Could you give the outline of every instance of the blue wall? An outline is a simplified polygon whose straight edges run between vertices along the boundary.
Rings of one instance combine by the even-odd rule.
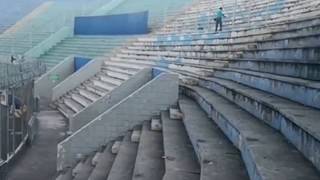
[[[81,57],[74,57],[74,70],[75,72],[82,68],[84,66],[91,60],[93,59]]]
[[[75,18],[74,34],[77,35],[123,35],[140,34],[144,34],[148,33],[148,12],[147,11],[143,12],[127,14],[124,14],[105,16],[78,17]]]

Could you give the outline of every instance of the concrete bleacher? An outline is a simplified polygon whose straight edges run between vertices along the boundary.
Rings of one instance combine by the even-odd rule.
[[[112,68],[126,70],[134,72],[146,67],[156,67],[178,73],[182,79],[181,92],[190,98],[180,97],[179,106],[183,115],[183,121],[167,120],[163,117],[167,113],[162,113],[163,139],[164,170],[160,169],[155,179],[253,179],[284,179],[288,180],[303,179],[319,179],[320,162],[319,155],[320,143],[318,118],[320,114],[319,53],[319,10],[320,6],[319,1],[305,0],[301,1],[293,0],[238,1],[236,6],[233,1],[221,1],[205,0],[196,3],[174,20],[155,33],[147,37],[142,37],[122,48],[107,61]],[[215,33],[209,18],[222,4],[227,15],[224,31]],[[131,170],[129,179],[144,178],[144,174],[135,175]],[[144,164],[143,172],[150,166],[146,165],[137,157],[135,165]],[[139,149],[132,156],[139,156]],[[145,158],[145,163],[153,161]],[[237,11],[233,12],[232,8],[237,7]],[[187,146],[178,143],[193,144]],[[140,139],[140,143],[144,143],[144,139]],[[186,77],[194,81],[189,81]]]
[[[119,137],[109,142],[97,151],[83,158],[72,168],[70,168],[60,174],[57,179],[61,180],[76,179],[106,179],[113,180],[117,179],[126,180],[132,179],[159,180],[164,179],[168,180],[181,179],[201,179],[206,180],[218,178],[240,179],[248,179],[248,175],[241,160],[240,154],[225,137],[221,131],[212,122],[195,102],[185,97],[179,101],[179,105],[184,115],[183,120],[177,119],[176,114],[172,111],[162,111],[159,116],[155,116],[152,120],[146,121],[127,132],[123,137]],[[196,119],[198,123],[193,123]],[[232,156],[227,155],[229,152]]]
[[[90,14],[103,5],[109,2],[108,0],[104,1],[95,0],[88,3],[85,1],[57,1],[51,1],[44,4],[34,11],[36,12],[31,13],[29,17],[23,20],[19,23],[15,25],[5,33],[1,35],[0,40],[0,54],[5,55],[18,54],[22,55],[23,54],[43,41],[48,38],[53,34],[63,27],[66,26],[73,27],[73,21],[75,16],[86,15]]]
[[[165,22],[171,20],[169,19],[180,13],[183,8],[188,6],[193,0],[164,0],[159,3],[159,1],[153,0],[147,0],[133,1],[128,0],[126,1],[125,1],[116,8],[110,11],[108,14],[113,14],[130,13],[144,11],[149,11],[149,28],[152,30],[156,30],[156,28],[161,27]]]
[[[82,57],[95,58],[100,56],[104,56],[109,53],[113,51],[115,48],[120,47],[124,44],[129,40],[134,38],[136,36],[74,36],[65,39],[53,47],[48,51],[44,54],[39,57],[38,60],[43,62],[47,65],[48,69],[50,69],[62,61],[67,57],[72,55],[75,56]]]
[[[137,73],[137,69],[132,70],[127,68],[119,67],[114,62],[108,61],[108,56],[115,54],[121,45],[135,40],[138,36],[74,36],[65,39],[50,49],[44,54],[38,58],[40,61],[44,61],[50,69],[61,62],[70,55],[88,57],[93,58],[100,57],[105,59],[105,62],[99,71],[93,77],[89,77],[81,82],[71,82],[78,84],[78,87],[70,89],[70,90],[62,95],[54,98],[54,106],[67,117],[70,117],[82,111],[103,97],[108,95],[109,92],[119,86],[133,75]],[[150,23],[152,28],[155,23],[159,25],[164,22],[157,20],[172,13],[178,13],[181,6],[191,2],[189,1],[176,1],[173,7],[172,1],[167,1],[163,2],[160,11],[154,4],[155,2],[148,2],[146,7],[146,1],[142,1],[131,6],[133,2],[129,1],[123,1],[120,5],[109,12],[110,14],[119,13],[125,13],[146,10],[150,11]],[[168,9],[164,12],[162,9]]]
[[[69,130],[73,134],[58,145],[58,180],[78,179],[103,180],[156,179],[175,180],[179,179],[198,180],[225,179],[236,180],[240,179],[263,180],[316,180],[320,179],[320,125],[318,121],[320,114],[320,65],[319,61],[320,37],[320,2],[309,0],[239,0],[237,5],[234,0],[206,0],[196,1],[182,12],[176,10],[187,2],[177,1],[169,8],[169,1],[165,1],[161,4],[149,1],[131,1],[127,0],[109,13],[112,14],[133,12],[149,9],[151,13],[151,27],[155,28],[166,22],[163,27],[149,35],[137,38],[128,42],[126,37],[88,36],[74,36],[63,40],[39,58],[52,67],[70,55],[76,55],[103,59],[101,65],[93,76],[72,83],[77,85],[54,98],[54,106],[74,123]],[[157,71],[167,71],[177,73],[180,78],[180,96],[166,92],[173,81],[169,80],[160,85],[155,83],[153,88],[145,88],[150,82],[144,82],[136,93],[123,97],[112,105],[107,100],[114,96],[110,92],[115,92],[144,69],[155,66]],[[219,6],[224,6],[226,17],[223,32],[215,32],[212,17]],[[165,111],[155,112],[154,105],[167,100],[166,106],[174,101],[178,104]],[[85,116],[84,121],[76,122],[76,115],[82,112],[91,116]],[[98,111],[93,104],[99,104],[105,106]],[[175,15],[179,15],[170,21],[165,21]]]
[[[47,51],[43,54],[38,59],[45,62],[50,69],[54,66],[60,62],[69,55],[83,54],[84,56],[93,57],[105,55],[106,57],[110,51],[115,48],[119,47],[122,44],[114,45],[108,45],[115,43],[112,41],[123,41],[126,39],[135,38],[135,36],[73,36],[63,40]],[[182,8],[192,2],[191,0],[185,1],[178,0],[172,1],[162,1],[161,6],[157,5],[156,1],[145,0],[143,1],[135,1],[125,0],[115,7],[109,11],[103,14],[110,15],[128,13],[133,13],[143,11],[149,11],[149,27],[152,33],[157,27],[161,27],[164,22],[170,19],[165,18],[169,18],[180,12]],[[106,41],[103,43],[94,43],[97,41]],[[106,48],[101,48],[104,46],[109,46]],[[99,12],[102,16],[101,12]]]

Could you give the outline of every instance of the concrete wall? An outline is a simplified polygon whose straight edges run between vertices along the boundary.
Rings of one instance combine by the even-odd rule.
[[[40,43],[36,46],[31,49],[25,53],[25,56],[28,57],[38,58],[39,57],[64,39],[68,37],[72,36],[72,29],[68,27],[63,27],[65,28],[62,28],[58,31],[53,34],[45,40]]]
[[[53,88],[52,97],[52,101],[54,101],[69,91],[75,88],[85,81],[92,77],[101,70],[101,67],[103,63],[104,58],[95,58],[78,71],[74,73],[62,82],[55,87]]]
[[[58,84],[64,80],[74,72],[74,56],[70,56],[66,58],[66,59],[59,63],[59,64],[43,75],[36,81],[35,82],[35,96],[40,98],[43,97],[47,99],[51,99],[52,97],[52,92],[54,87]],[[54,76],[59,76],[59,80],[52,80],[51,77]]]
[[[136,91],[88,124],[83,127],[62,142],[58,144],[57,169],[60,170],[72,165],[76,162],[77,155],[82,154],[84,155],[96,150],[103,145],[119,136],[124,135],[126,131],[141,123],[145,120],[150,120],[153,115],[157,114],[161,111],[176,103],[178,98],[179,85],[178,76],[174,74],[163,73],[163,74],[157,77]]]
[[[100,99],[73,116],[70,120],[70,124],[69,127],[71,132],[75,132],[76,131],[91,121],[98,116],[129,95],[152,79],[152,72],[151,68],[147,68],[142,70],[125,82]]]

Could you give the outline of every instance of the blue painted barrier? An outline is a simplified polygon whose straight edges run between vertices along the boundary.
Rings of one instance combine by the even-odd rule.
[[[144,34],[148,33],[148,10],[143,12],[134,13],[126,14],[113,15],[105,16],[98,16],[80,17],[76,17],[75,19],[74,34],[77,35],[125,35],[140,34]]]
[[[91,60],[93,59],[81,57],[74,57],[74,72],[78,71],[80,69],[84,66]]]

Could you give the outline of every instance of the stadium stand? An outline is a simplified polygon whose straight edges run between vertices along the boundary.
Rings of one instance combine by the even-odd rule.
[[[85,82],[81,82],[78,87],[63,95],[55,102],[55,106],[64,114],[69,116],[81,111],[84,108],[97,101],[101,97],[105,96],[111,90],[120,85],[123,81],[128,79],[133,73],[129,70],[125,70],[117,68],[110,68],[113,64],[112,62],[106,63],[99,73],[98,73],[93,77]],[[38,59],[45,62],[48,65],[49,69],[70,55],[78,55],[92,58],[101,56],[103,57],[107,57],[111,54],[115,53],[114,49],[117,49],[130,40],[130,42],[135,40],[138,36],[81,36],[77,35],[66,39],[51,49],[45,54]],[[111,11],[110,13],[122,13],[135,12],[143,10],[148,10],[150,14],[150,24],[154,26],[162,24],[166,13],[171,15],[178,12],[177,7],[187,4],[188,1],[178,1],[172,4],[172,1],[164,1],[160,7],[156,6],[157,2],[148,0],[149,1],[139,1],[139,3],[131,1],[125,1],[120,5]],[[89,93],[91,98],[85,98]],[[118,73],[124,73],[121,75]]]
[[[101,53],[102,47],[107,45],[110,50],[120,46],[121,44],[117,45],[109,39],[114,39],[119,42],[121,41],[125,42],[129,40],[131,41],[136,36],[125,36],[121,37],[117,36],[82,36],[76,35],[72,37],[64,39],[64,40],[56,45],[41,56],[38,59],[45,62],[50,70],[54,65],[56,65],[71,54],[79,55],[83,55],[92,58],[104,55],[107,56],[109,51],[104,49],[104,54]],[[126,0],[117,7],[105,13],[102,12],[98,15],[112,15],[117,14],[132,13],[144,11],[149,11],[149,27],[151,31],[159,26],[160,28],[165,21],[169,20],[170,16],[173,16],[178,13],[177,9],[183,7],[192,1],[188,0],[189,1],[179,1],[181,0],[173,1],[162,1],[161,6],[158,5],[157,1],[153,0],[134,1]],[[94,43],[97,41],[104,41],[104,44]],[[74,46],[75,40],[77,43],[76,48],[71,48],[71,46]]]
[[[110,68],[133,72],[148,67],[154,67],[178,73],[181,78],[181,93],[189,97],[180,97],[179,104],[183,121],[168,120],[168,116],[173,112],[161,112],[163,146],[154,150],[146,149],[152,153],[158,153],[159,149],[163,149],[163,160],[158,156],[142,158],[144,144],[149,142],[144,136],[150,126],[150,121],[143,124],[142,132],[135,129],[114,145],[107,144],[105,149],[94,152],[76,165],[76,167],[65,170],[57,179],[70,175],[67,179],[76,179],[82,172],[86,172],[85,179],[102,167],[106,170],[101,179],[150,179],[153,168],[159,168],[155,179],[287,179],[319,179],[319,129],[317,119],[320,111],[319,86],[319,11],[320,5],[319,1],[277,0],[251,1],[228,1],[204,0],[195,2],[192,6],[158,31],[147,37],[142,37],[120,49],[106,61]],[[215,11],[222,5],[227,16],[224,30],[218,33],[214,32],[213,18]],[[100,162],[96,161],[99,152],[110,154],[114,149],[118,150],[120,145],[120,149],[116,156]],[[135,134],[141,134],[139,144],[135,144]],[[162,145],[160,139],[155,140],[158,146]],[[126,175],[122,171],[132,169]],[[77,171],[80,165],[83,171]],[[91,158],[96,159],[90,164]],[[158,163],[152,163],[156,158]]]
[[[76,55],[93,58],[95,62],[103,61],[94,75],[76,73],[83,78],[71,78],[62,83],[70,82],[73,88],[66,89],[58,96],[53,98],[52,106],[60,111],[71,122],[80,124],[68,128],[70,136],[58,144],[56,180],[127,180],[131,179],[140,180],[207,180],[211,179],[232,180],[320,180],[320,125],[318,121],[320,114],[320,43],[319,39],[320,17],[320,1],[308,0],[201,0],[194,1],[172,0],[155,1],[146,0],[126,0],[110,11],[104,13],[109,15],[149,10],[151,33],[140,37],[118,36],[77,36],[67,37],[38,58],[52,68],[68,56]],[[81,3],[70,14],[66,15],[66,21],[42,28],[44,22],[41,18],[35,26],[25,27],[37,32],[31,39],[37,44],[62,27],[70,23],[75,15],[88,15],[102,5],[98,2],[85,12],[81,10]],[[154,77],[144,81],[131,92],[123,93],[120,89],[137,80],[142,71],[150,71]],[[218,7],[223,7],[226,15],[223,31],[216,33],[214,17]],[[56,15],[71,7],[55,3],[48,11],[39,17],[53,20]],[[77,115],[82,112],[90,114],[82,122],[78,122]],[[25,53],[31,46],[21,46],[18,53]],[[119,93],[122,98],[109,103]],[[4,53],[12,52],[12,48],[7,48]],[[22,37],[17,30],[15,38]],[[84,66],[83,69],[94,67]]]
[[[18,26],[14,31],[2,34],[0,38],[0,54],[3,55],[19,54],[21,55],[23,54],[33,47],[34,47],[64,26],[73,27],[74,17],[77,16],[84,15],[88,15],[93,12],[101,6],[107,3],[109,1],[102,1],[96,0],[92,1],[88,4],[83,0],[80,1],[52,1],[46,8],[46,10],[42,11],[34,17],[28,20],[28,23],[24,23],[22,26]]]

